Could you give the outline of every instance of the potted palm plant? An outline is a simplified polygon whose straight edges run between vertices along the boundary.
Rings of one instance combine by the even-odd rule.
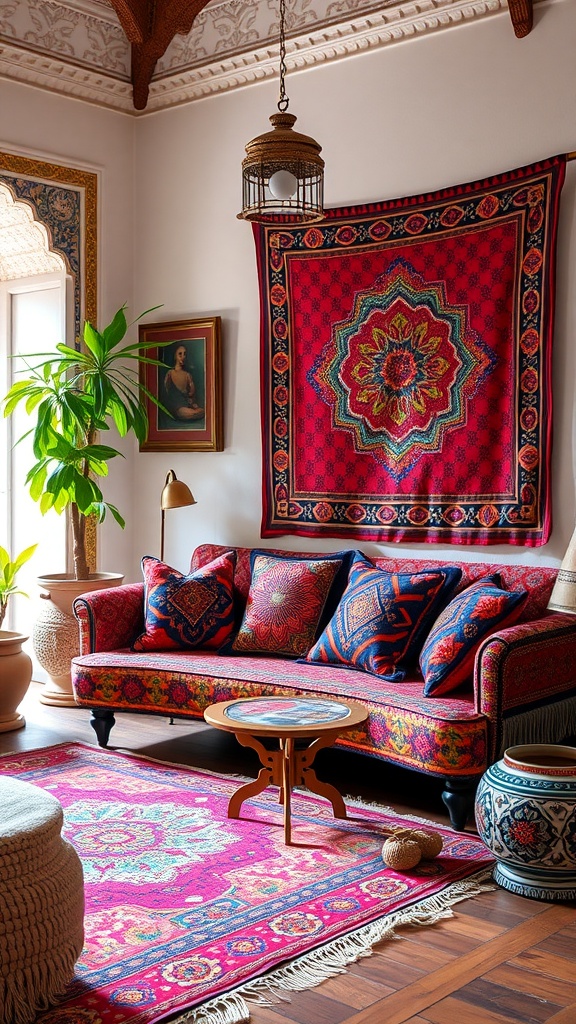
[[[10,597],[16,594],[27,596],[18,586],[17,578],[21,567],[32,557],[37,547],[36,543],[25,549],[12,560],[8,551],[0,544],[0,732],[10,731],[23,727],[25,723],[25,717],[16,710],[27,692],[32,677],[32,662],[27,653],[22,650],[22,644],[29,638],[17,632],[2,629]]]
[[[82,351],[59,343],[55,353],[40,352],[26,358],[26,377],[13,383],[4,401],[4,415],[9,417],[22,402],[35,423],[25,436],[31,435],[34,460],[26,479],[31,497],[38,502],[41,512],[68,513],[72,535],[74,574],[46,574],[39,579],[46,603],[32,631],[35,656],[51,677],[40,699],[51,704],[74,704],[69,672],[70,658],[79,652],[78,629],[72,613],[73,600],[81,593],[119,583],[124,577],[119,573],[94,573],[89,565],[87,527],[90,518],[101,523],[109,513],[122,528],[126,524],[119,510],[104,498],[99,482],[108,475],[108,462],[122,454],[116,448],[100,442],[101,435],[114,425],[121,437],[132,432],[141,443],[147,435],[148,422],[143,394],[158,405],[157,398],[139,383],[138,362],[159,363],[145,354],[156,342],[124,342],[128,329],[153,310],[147,310],[128,325],[124,305],[101,332],[87,320],[84,326]]]

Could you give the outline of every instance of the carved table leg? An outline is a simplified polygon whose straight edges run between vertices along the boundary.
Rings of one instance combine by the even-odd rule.
[[[247,799],[258,794],[272,784],[277,784],[281,789],[283,776],[282,771],[282,751],[269,751],[256,738],[245,733],[240,733],[235,736],[241,745],[254,749],[257,753],[263,766],[260,771],[257,779],[242,786],[232,797],[229,803],[228,814],[229,818],[239,818],[241,805]]]
[[[281,745],[283,757],[283,782],[282,786],[283,794],[284,816],[284,839],[286,845],[290,845],[291,839],[291,790],[293,782],[293,772],[294,740],[291,738],[286,738]]]
[[[242,786],[230,799],[228,813],[229,818],[239,818],[241,806],[245,800],[260,793],[270,785],[276,785],[279,789],[279,802],[283,804],[284,836],[286,846],[291,844],[291,791],[294,786],[301,785],[330,801],[335,818],[347,818],[347,813],[343,798],[335,787],[318,779],[312,767],[317,752],[322,748],[332,746],[339,730],[324,733],[303,750],[295,749],[295,741],[292,736],[279,740],[280,748],[273,751],[269,750],[255,737],[244,732],[235,733],[236,738],[241,745],[255,750],[263,766],[256,779]]]
[[[343,819],[347,818],[347,810],[340,792],[332,785],[318,779],[312,765],[319,749],[333,745],[336,734],[327,733],[317,739],[305,750],[295,752],[294,761],[294,785],[304,785],[311,791],[329,800],[332,806],[335,817]]]

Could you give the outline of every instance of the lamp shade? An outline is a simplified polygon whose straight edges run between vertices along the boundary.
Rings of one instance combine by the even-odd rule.
[[[166,477],[166,481],[161,496],[161,509],[164,510],[194,505],[196,501],[187,485],[183,482],[178,480],[174,471],[170,470]]]
[[[558,574],[548,605],[549,610],[564,612],[570,614],[576,614],[576,530],[575,530],[559,570]]]
[[[167,475],[165,483],[161,495],[161,531],[160,554],[162,560],[164,556],[165,526],[165,514],[166,510],[188,506],[196,504],[196,501],[187,485],[183,482],[178,480],[174,471],[170,470]]]
[[[272,222],[279,215],[287,215],[291,223],[309,224],[324,219],[323,202],[324,162],[320,155],[321,147],[314,139],[292,130],[297,117],[286,112],[280,112],[269,117],[274,129],[251,140],[246,146],[246,156],[243,162],[243,205],[239,218],[265,223]]]

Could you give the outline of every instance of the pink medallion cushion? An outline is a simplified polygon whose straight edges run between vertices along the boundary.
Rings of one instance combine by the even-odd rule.
[[[395,682],[404,679],[411,663],[416,661],[426,633],[444,603],[448,602],[461,577],[461,570],[455,566],[404,574],[391,572],[376,567],[359,553],[351,565],[348,584],[335,613],[317,642],[307,654],[306,661],[331,663],[339,666],[361,669]]]
[[[203,567],[185,575],[151,556],[143,556],[142,567],[145,585],[145,631],[133,642],[132,651],[149,651],[198,648],[219,648],[232,632],[234,627],[234,572],[237,554],[233,551],[229,551]]]
[[[476,582],[457,595],[441,613],[434,624],[424,645],[420,657],[420,666],[424,680],[424,695],[429,696],[440,696],[455,689],[471,677],[476,653],[482,641],[491,634],[517,622],[528,597],[527,591],[507,591],[502,588],[499,574],[493,574]]]
[[[314,641],[329,594],[342,564],[342,559],[332,556],[304,559],[284,558],[262,552],[254,552],[252,559],[252,576],[245,610],[241,625],[233,639],[224,645],[221,653],[234,654],[266,653],[297,658],[305,654]]]

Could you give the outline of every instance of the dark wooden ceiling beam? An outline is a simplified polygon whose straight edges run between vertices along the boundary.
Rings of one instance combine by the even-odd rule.
[[[110,0],[122,27],[132,47],[132,79],[134,107],[140,110],[146,107],[150,84],[156,64],[176,34],[188,34],[198,13],[208,4],[207,0],[133,0]],[[519,38],[528,35],[533,26],[533,0],[509,0],[509,9],[515,35]]]
[[[117,14],[122,27],[132,47],[132,65],[131,69],[134,105],[136,109],[144,109],[147,103],[150,83],[157,62],[164,53],[176,34],[188,34],[197,15],[206,5],[209,0],[136,0],[110,0]]]
[[[146,0],[111,0],[112,5],[118,17],[121,26],[128,40],[132,44],[141,43],[145,39],[147,28],[148,17]]]
[[[509,9],[515,35],[519,38],[524,37],[529,34],[533,26],[533,0],[509,0]]]

